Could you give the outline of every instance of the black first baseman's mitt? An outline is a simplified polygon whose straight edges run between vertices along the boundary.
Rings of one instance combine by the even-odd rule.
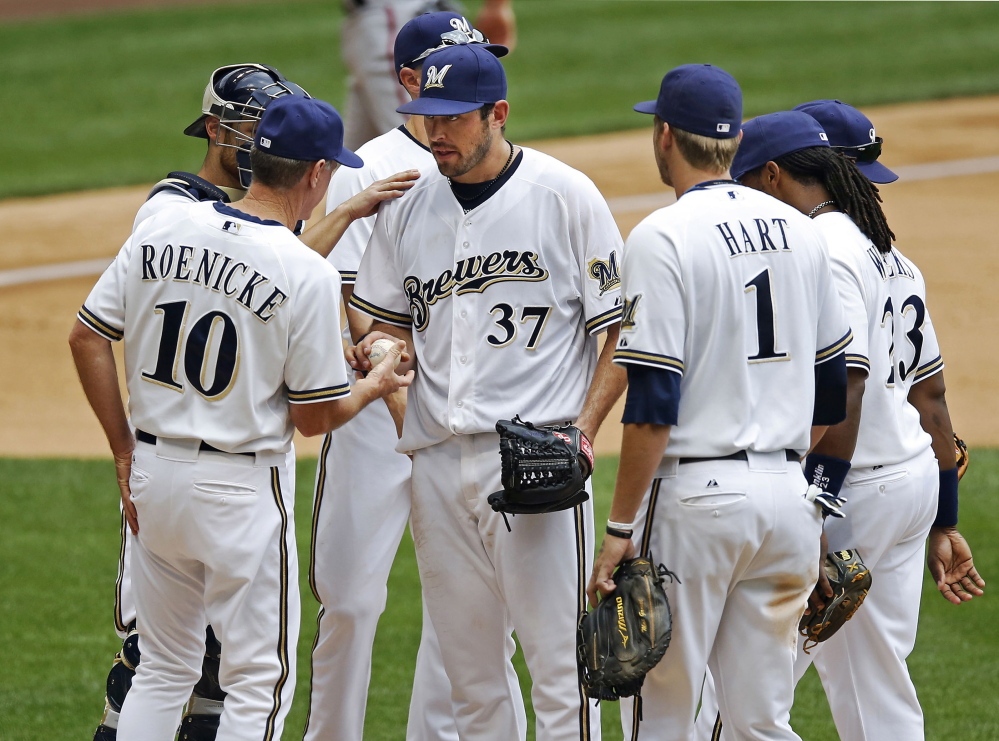
[[[593,455],[591,443],[580,430],[571,425],[538,427],[515,416],[512,421],[504,420],[497,421],[496,428],[499,433],[503,491],[489,495],[488,502],[495,511],[507,514],[537,514],[569,509],[589,499],[584,484],[592,471]]]
[[[581,617],[577,633],[577,659],[584,688],[589,698],[613,701],[620,698],[639,694],[646,675],[662,658],[670,642],[672,624],[669,603],[663,585],[666,576],[674,576],[663,565],[655,566],[651,559],[635,558],[621,563],[613,578],[616,586],[595,608]]]
[[[824,564],[825,571],[834,595],[821,612],[811,608],[810,614],[804,614],[799,623],[799,632],[806,638],[804,649],[806,653],[817,644],[828,639],[852,618],[863,602],[872,584],[871,574],[857,550],[842,550],[827,554]]]

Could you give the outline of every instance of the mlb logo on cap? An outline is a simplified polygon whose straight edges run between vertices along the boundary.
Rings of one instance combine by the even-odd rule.
[[[263,113],[255,135],[254,144],[257,148],[268,150],[268,154],[288,159],[303,161],[333,160],[346,166],[356,168],[363,164],[361,158],[343,146],[344,129],[342,119],[332,105],[322,100],[289,95],[277,99],[271,103]]]

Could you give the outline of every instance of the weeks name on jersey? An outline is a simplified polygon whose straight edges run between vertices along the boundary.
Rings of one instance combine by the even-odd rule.
[[[446,270],[435,278],[424,281],[418,276],[406,276],[403,287],[409,302],[414,328],[421,331],[425,329],[429,321],[429,306],[453,294],[480,293],[493,284],[506,281],[545,281],[549,276],[549,271],[539,265],[539,255],[531,251],[506,250],[494,252],[485,256],[474,256],[458,261],[453,270]]]
[[[749,228],[741,221],[734,221],[735,227],[727,221],[714,225],[721,234],[729,251],[729,256],[734,257],[746,254],[752,254],[785,251],[790,252],[792,248],[788,244],[785,228],[788,220],[781,218],[772,218],[768,219],[754,218]]]
[[[275,286],[270,289],[261,287],[271,283],[271,279],[243,261],[213,250],[182,245],[175,248],[169,244],[162,246],[142,244],[142,282],[149,282],[170,280],[175,282],[192,283],[225,295],[250,312],[262,322],[267,323],[288,298],[287,292]]]
[[[883,281],[892,279],[898,277],[904,277],[915,281],[915,275],[911,268],[904,262],[894,250],[884,255],[873,245],[866,251],[879,273]]]

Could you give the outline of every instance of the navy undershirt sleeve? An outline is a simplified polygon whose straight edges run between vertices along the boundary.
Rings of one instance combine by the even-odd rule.
[[[846,417],[847,385],[847,370],[845,352],[840,354],[820,364],[815,366],[815,398],[812,424],[816,426],[830,426],[842,422]]]
[[[624,424],[644,424],[677,425],[681,375],[669,370],[641,365],[629,364],[627,368],[628,386],[625,409],[622,420]]]

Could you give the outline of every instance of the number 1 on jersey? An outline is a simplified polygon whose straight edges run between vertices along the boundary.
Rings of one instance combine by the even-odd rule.
[[[756,292],[756,314],[758,349],[757,353],[748,357],[748,362],[753,363],[785,360],[789,357],[787,353],[776,351],[776,313],[773,298],[770,269],[766,268],[745,284],[745,293]]]

